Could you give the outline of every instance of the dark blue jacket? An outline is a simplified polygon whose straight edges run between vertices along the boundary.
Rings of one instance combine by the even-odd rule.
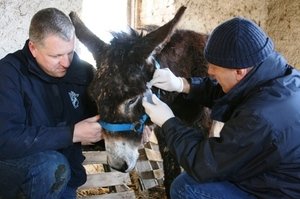
[[[207,78],[192,79],[192,89],[189,97],[212,109],[212,119],[225,123],[218,138],[207,138],[199,131],[186,126],[176,118],[169,119],[163,126],[169,148],[176,156],[179,162],[188,173],[200,182],[229,180],[242,189],[255,195],[259,198],[300,198],[300,73],[286,63],[282,56],[274,52],[260,65],[256,67],[240,82],[226,94],[222,92],[221,87],[213,81]]]
[[[76,187],[82,184],[86,181],[86,175],[82,163],[84,159],[81,149],[80,143],[72,144],[74,124],[81,120],[96,114],[96,108],[87,95],[87,87],[92,79],[94,72],[94,68],[89,64],[81,60],[75,53],[74,57],[65,77],[61,78],[54,78],[48,75],[40,69],[28,48],[28,40],[23,49],[8,55],[0,60],[0,160],[17,158],[48,150],[55,150],[64,154],[70,162],[72,173],[72,177],[69,183],[70,186]]]

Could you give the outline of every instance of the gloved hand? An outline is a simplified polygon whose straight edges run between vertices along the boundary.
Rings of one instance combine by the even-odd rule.
[[[145,110],[145,111],[149,116],[152,122],[156,124],[161,127],[167,120],[173,117],[175,117],[172,111],[168,106],[168,105],[158,99],[156,95],[152,94],[152,102],[148,102],[147,99],[147,97],[144,97],[143,100],[142,105],[144,106]]]
[[[153,76],[152,80],[150,81],[150,85],[154,86],[161,89],[168,91],[172,91],[181,92],[183,91],[183,82],[182,78],[178,77],[177,77],[171,72],[169,68],[166,68],[162,69],[156,69]]]

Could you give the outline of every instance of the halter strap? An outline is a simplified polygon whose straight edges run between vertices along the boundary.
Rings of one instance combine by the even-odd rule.
[[[134,123],[124,123],[120,124],[114,123],[108,123],[101,120],[99,122],[102,127],[103,128],[108,131],[115,133],[127,131],[133,131],[139,133],[137,134],[141,134],[143,131],[146,120],[150,117],[146,114],[145,114],[141,116],[138,122]]]
[[[153,61],[154,59],[154,64],[156,68],[156,69],[160,69],[161,68],[160,65],[156,59],[154,57]],[[157,92],[157,94],[156,94],[159,99],[160,97],[160,89],[158,89]]]
[[[154,59],[154,64],[156,68],[156,69],[160,69],[160,65],[154,57],[153,61]]]

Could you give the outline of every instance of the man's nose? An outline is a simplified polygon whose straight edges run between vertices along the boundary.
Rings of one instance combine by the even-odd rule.
[[[69,56],[67,55],[62,55],[60,59],[60,63],[63,67],[68,68],[70,66],[71,60]]]

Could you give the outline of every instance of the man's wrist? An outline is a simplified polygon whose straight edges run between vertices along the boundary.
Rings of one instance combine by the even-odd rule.
[[[179,77],[178,76],[179,83],[180,81],[179,88],[177,90],[178,94],[179,93],[183,92],[184,87],[183,78]]]
[[[180,77],[182,81],[183,84],[183,88],[181,92],[184,93],[188,94],[190,91],[190,85],[188,81],[187,80],[187,79]]]

